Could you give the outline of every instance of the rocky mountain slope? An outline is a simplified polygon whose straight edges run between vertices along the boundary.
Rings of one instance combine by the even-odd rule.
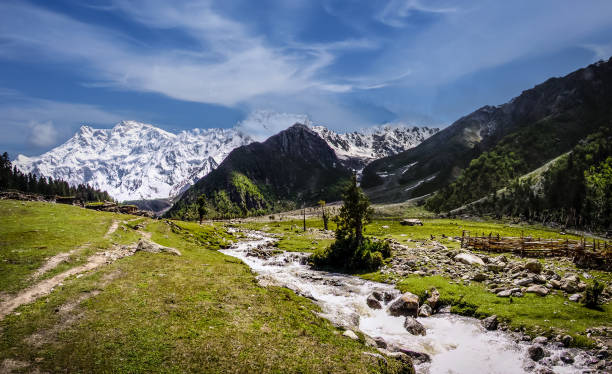
[[[323,126],[311,126],[311,129],[326,141],[340,159],[346,166],[354,169],[360,171],[371,161],[396,154],[414,147],[439,131],[439,128],[434,128],[411,126],[401,124],[395,125],[388,125],[376,126],[348,133],[337,133]]]
[[[374,161],[364,169],[362,183],[374,201],[400,201],[412,197],[425,195],[445,186],[461,175],[464,169],[476,162],[480,167],[467,178],[469,182],[465,189],[473,192],[469,198],[474,199],[499,187],[515,175],[519,176],[538,167],[572,148],[578,141],[602,126],[610,126],[612,119],[612,59],[586,67],[561,78],[553,78],[524,92],[506,104],[495,106],[486,106],[458,120],[450,126],[429,138],[418,146],[402,153]],[[483,159],[473,161],[482,155]]]
[[[172,217],[194,218],[196,200],[203,194],[207,197],[209,208],[208,214],[212,216],[225,217],[251,215],[277,210],[294,208],[302,203],[312,204],[321,199],[328,201],[337,200],[344,185],[350,176],[350,171],[342,165],[338,157],[329,145],[307,126],[300,124],[296,124],[269,138],[263,143],[256,142],[233,150],[217,168],[185,192],[167,214]]]
[[[110,129],[96,129],[84,126],[67,142],[38,157],[18,156],[14,163],[22,171],[65,180],[72,184],[88,184],[96,188],[107,191],[117,200],[131,200],[174,197],[215,168],[234,148],[253,142],[250,137],[233,129],[195,129],[174,134],[148,124],[131,121],[123,121]]]

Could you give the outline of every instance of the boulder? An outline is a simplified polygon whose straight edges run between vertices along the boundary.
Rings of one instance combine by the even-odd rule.
[[[418,314],[418,316],[423,317],[427,317],[431,316],[433,312],[431,307],[427,304],[423,304],[419,309]]]
[[[343,336],[347,337],[353,340],[357,340],[359,339],[355,332],[354,332],[351,330],[346,330],[343,332]]]
[[[531,286],[526,289],[526,293],[532,293],[536,294],[540,296],[544,296],[548,295],[549,291],[545,286],[539,285],[535,285]]]
[[[473,281],[482,282],[488,279],[488,276],[484,273],[476,273],[472,278]]]
[[[482,259],[479,257],[470,253],[464,252],[462,252],[455,256],[454,260],[465,264],[479,266],[483,266],[485,265]]]
[[[581,300],[582,296],[582,294],[578,293],[576,293],[569,296],[569,300],[575,302],[579,302]]]
[[[565,279],[561,281],[561,285],[559,288],[568,293],[574,293],[578,291],[579,291],[578,284],[578,282],[576,281]]]
[[[141,251],[145,252],[154,253],[166,252],[174,255],[181,256],[181,254],[176,248],[165,247],[151,241],[140,238],[137,245],[136,251]]]
[[[533,283],[533,278],[529,277],[525,277],[527,278],[522,278],[514,281],[513,283],[518,286],[527,286]]]
[[[433,309],[431,310],[436,310],[439,306],[440,293],[439,292],[436,288],[432,288],[430,294],[431,295],[427,298],[426,303]]]
[[[394,302],[390,305],[388,310],[390,315],[397,316],[411,316],[416,317],[418,313],[419,305],[419,297],[409,292],[407,292],[402,295]]]
[[[407,316],[404,322],[404,327],[410,334],[415,335],[423,335],[423,337],[426,333],[425,327],[413,317]]]
[[[376,342],[377,347],[385,349],[387,348],[387,344],[383,337],[376,337],[372,339]]]
[[[421,220],[417,219],[402,219],[404,220],[400,221],[400,224],[406,226],[423,226],[423,224]]]
[[[504,291],[499,291],[496,295],[496,296],[501,297],[510,297],[512,295],[513,291],[511,290],[502,290]]]
[[[552,287],[552,288],[556,289],[560,289],[561,287],[561,282],[557,280],[554,280],[554,279],[550,281],[550,283]]]
[[[533,342],[535,344],[546,345],[548,341],[548,338],[544,336],[539,336],[535,338],[534,337]]]
[[[381,303],[380,302],[374,295],[370,295],[369,297],[368,295],[366,302],[369,307],[373,309],[381,309],[382,307]]]
[[[534,361],[538,361],[544,357],[545,356],[545,352],[542,346],[538,344],[529,347],[527,351],[528,356]]]
[[[498,273],[504,270],[505,265],[501,263],[490,263],[485,266],[487,266],[487,270],[494,273]]]
[[[559,357],[561,361],[567,364],[570,364],[574,362],[574,358],[572,354],[566,351],[565,351],[561,353]]]
[[[498,326],[498,319],[496,315],[492,315],[492,316],[486,318],[481,321],[482,325],[486,328],[485,329],[493,331],[493,330],[497,330]]]
[[[542,265],[539,261],[535,260],[531,260],[525,264],[525,269],[532,273],[539,274],[541,273],[542,269]]]
[[[561,343],[562,343],[564,347],[569,347],[572,342],[573,342],[573,338],[569,335],[566,335],[561,338]]]
[[[419,352],[418,352],[401,347],[400,348],[399,346],[398,351],[404,354],[405,354],[415,361],[419,363],[431,362],[431,358],[427,353]]]
[[[399,294],[399,292],[395,291],[397,292],[384,292],[383,299],[385,303],[388,303],[396,298]]]

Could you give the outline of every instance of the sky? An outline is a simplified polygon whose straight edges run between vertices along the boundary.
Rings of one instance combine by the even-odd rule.
[[[13,159],[17,154],[38,155],[64,142],[83,124],[105,129],[124,119],[150,123],[173,132],[194,128],[249,126],[250,121],[264,113],[279,113],[280,119],[304,114],[313,122],[343,132],[383,123],[398,123],[443,127],[482,106],[501,104],[550,77],[562,75],[612,55],[612,0],[584,0],[448,1],[426,0],[247,0],[241,1],[141,0],[53,0],[1,0],[0,11],[0,152],[8,151]],[[279,131],[283,121],[274,121],[265,131]]]

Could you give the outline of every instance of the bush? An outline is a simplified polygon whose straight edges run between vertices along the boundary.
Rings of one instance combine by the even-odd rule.
[[[596,308],[599,306],[600,302],[599,298],[603,291],[604,285],[595,280],[592,284],[587,285],[584,295],[584,303],[586,307],[591,308]]]
[[[337,240],[328,247],[320,251],[314,253],[310,258],[310,263],[314,266],[320,268],[325,268],[348,271],[373,271],[382,266],[384,259],[390,257],[391,253],[389,243],[368,238],[362,238],[360,245],[354,237],[345,239]]]

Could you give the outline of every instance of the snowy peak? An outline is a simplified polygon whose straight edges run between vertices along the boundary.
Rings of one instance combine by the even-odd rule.
[[[311,126],[312,130],[327,142],[341,160],[345,160],[350,167],[360,170],[368,163],[376,159],[392,155],[414,147],[440,130],[436,128],[410,126],[403,124],[386,124],[348,133],[337,133],[322,126]]]
[[[74,136],[65,143],[38,157],[27,157],[19,155],[14,163],[21,171],[63,179],[72,184],[87,184],[106,191],[118,200],[166,198],[175,196],[187,188],[212,170],[235,148],[253,142],[250,137],[232,129],[195,129],[175,134],[163,130],[151,125],[132,121],[122,121],[110,129],[95,129],[86,125],[81,127]]]

